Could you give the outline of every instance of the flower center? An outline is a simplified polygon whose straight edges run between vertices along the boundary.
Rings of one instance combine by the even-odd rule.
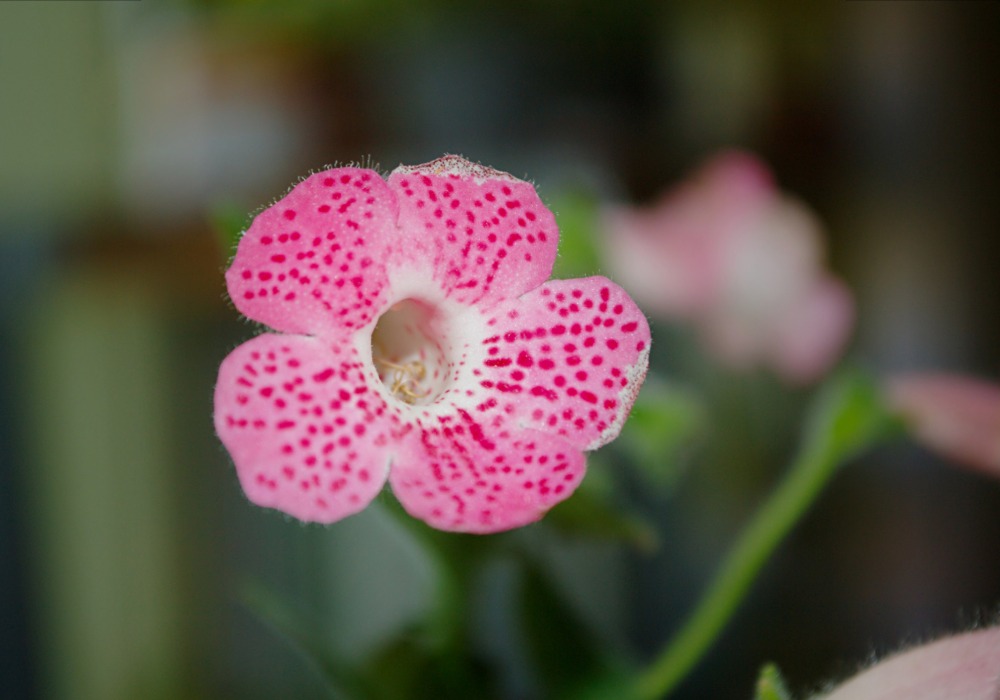
[[[380,317],[372,334],[372,359],[377,373],[390,394],[396,399],[411,405],[426,405],[436,400],[447,387],[450,365],[443,328],[442,314],[433,306],[417,299],[406,299],[395,304]]]

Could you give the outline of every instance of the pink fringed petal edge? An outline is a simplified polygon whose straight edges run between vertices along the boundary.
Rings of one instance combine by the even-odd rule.
[[[382,311],[387,289],[385,262],[392,249],[398,208],[395,197],[379,174],[367,169],[343,168],[317,173],[297,184],[290,193],[257,216],[240,241],[235,258],[225,276],[232,301],[243,314],[280,332],[320,334],[349,331],[366,325]]]
[[[471,163],[457,156],[447,156],[423,165],[399,168],[389,176],[389,186],[398,194],[400,203],[400,229],[404,231],[416,262],[429,261],[435,278],[450,298],[461,303],[488,307],[501,300],[515,297],[538,286],[550,276],[558,245],[558,231],[554,217],[539,199],[533,186],[505,173]]]

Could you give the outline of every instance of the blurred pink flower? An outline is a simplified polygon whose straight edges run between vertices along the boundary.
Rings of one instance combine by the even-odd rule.
[[[643,314],[619,287],[602,277],[547,282],[556,254],[559,230],[531,184],[451,155],[423,165],[397,168],[385,181],[372,169],[340,168],[311,175],[256,218],[242,238],[225,279],[234,305],[249,318],[276,329],[241,344],[222,362],[215,394],[215,425],[250,500],[307,521],[332,522],[364,509],[388,481],[405,510],[439,529],[486,533],[533,523],[576,488],[585,473],[584,454],[617,437],[646,372],[651,334]]]
[[[828,695],[822,696],[822,700],[995,700],[1000,696],[1000,628],[992,628],[951,636],[889,657],[841,685]]]
[[[895,377],[888,382],[887,390],[889,402],[907,421],[914,437],[929,448],[957,461],[1000,477],[1000,386],[969,377],[945,374],[914,374]]]
[[[710,159],[692,178],[668,192],[650,209],[612,208],[605,212],[606,252],[611,270],[648,310],[667,320],[683,320],[695,324],[710,351],[723,363],[738,369],[764,364],[792,382],[809,382],[825,372],[840,355],[853,323],[853,303],[846,285],[823,270],[823,240],[818,222],[802,204],[781,194],[766,167],[757,158],[741,152],[727,152]]]

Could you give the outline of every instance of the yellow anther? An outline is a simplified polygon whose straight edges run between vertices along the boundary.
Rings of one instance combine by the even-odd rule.
[[[430,389],[420,390],[419,383],[426,375],[426,369],[422,362],[416,360],[401,364],[376,357],[376,362],[391,371],[388,384],[390,393],[407,403],[413,403],[430,395]],[[383,382],[388,378],[383,377]]]

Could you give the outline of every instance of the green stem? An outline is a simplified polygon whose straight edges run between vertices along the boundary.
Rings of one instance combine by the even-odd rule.
[[[663,697],[673,690],[702,657],[738,606],[761,568],[778,545],[817,497],[840,463],[885,434],[888,419],[872,383],[855,374],[844,374],[835,379],[821,395],[802,449],[784,479],[763,505],[723,561],[711,585],[685,624],[660,655],[638,678],[636,688],[638,697],[648,700]]]

